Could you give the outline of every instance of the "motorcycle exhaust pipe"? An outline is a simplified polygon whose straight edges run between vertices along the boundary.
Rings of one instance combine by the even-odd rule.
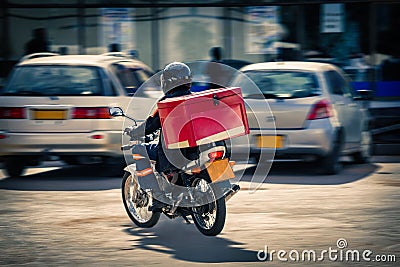
[[[224,196],[225,198],[225,202],[226,202],[240,190],[240,186],[236,184],[235,184],[227,191],[229,192],[226,192]]]

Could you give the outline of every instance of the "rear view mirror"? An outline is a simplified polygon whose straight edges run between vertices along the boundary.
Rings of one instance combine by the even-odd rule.
[[[121,116],[129,119],[133,121],[135,126],[137,125],[137,123],[135,119],[130,117],[125,114],[124,114],[123,110],[119,107],[112,107],[110,108],[109,109],[109,114],[113,117],[119,117]]]
[[[119,107],[111,107],[113,108],[109,108],[109,114],[114,117],[123,116],[124,116],[124,114],[123,110]]]

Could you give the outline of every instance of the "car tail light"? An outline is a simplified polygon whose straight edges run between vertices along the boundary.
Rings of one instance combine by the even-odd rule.
[[[1,107],[0,110],[0,119],[23,119],[26,117],[25,108],[21,107]]]
[[[110,119],[111,117],[110,115],[107,107],[79,107],[74,109],[72,112],[72,118],[75,119]]]
[[[327,118],[332,116],[332,108],[330,102],[326,100],[320,100],[312,106],[311,112],[309,114],[307,119],[309,120],[313,120]]]
[[[208,155],[208,156],[211,160],[215,160],[220,159],[224,156],[224,151],[213,151],[215,152],[210,152]]]
[[[96,135],[91,135],[90,138],[93,139],[97,140],[102,139],[104,139],[104,135],[98,134],[94,134]]]
[[[3,139],[7,138],[7,135],[5,134],[0,134],[0,140]]]

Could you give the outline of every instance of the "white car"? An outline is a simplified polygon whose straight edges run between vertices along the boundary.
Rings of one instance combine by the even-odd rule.
[[[114,118],[110,116],[108,111],[109,107],[127,107],[132,95],[143,82],[148,79],[154,73],[148,66],[139,61],[119,56],[101,55],[69,55],[61,56],[44,54],[43,57],[36,55],[32,58],[27,57],[15,66],[4,88],[0,93],[0,159],[11,177],[19,176],[27,165],[36,165],[47,156],[57,156],[66,162],[71,164],[95,162],[106,162],[112,164],[123,162],[122,152],[120,150],[123,122],[121,118]],[[139,110],[146,105],[146,98],[138,104],[132,103],[131,108]]]
[[[241,86],[247,104],[251,105],[252,109],[248,114],[251,131],[250,133],[251,153],[257,156],[263,152],[270,153],[275,150],[275,160],[316,160],[324,173],[331,174],[337,173],[340,169],[339,156],[344,155],[350,155],[358,162],[366,162],[370,156],[371,150],[371,136],[369,130],[370,118],[368,113],[361,103],[362,98],[354,94],[347,78],[340,69],[330,64],[310,62],[269,62],[249,65],[240,70],[246,75],[238,76],[231,86]],[[261,92],[251,92],[252,82],[257,85]],[[269,103],[272,113],[265,113],[265,102]],[[254,121],[252,113],[257,115],[260,121]],[[272,129],[271,125],[274,125],[276,129]]]

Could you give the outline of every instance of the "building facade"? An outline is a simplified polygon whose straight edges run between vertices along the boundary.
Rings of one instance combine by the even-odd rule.
[[[211,47],[222,47],[224,58],[245,60],[251,62],[258,62],[274,60],[314,60],[332,62],[344,68],[361,87],[375,87],[376,97],[387,97],[400,96],[398,68],[400,64],[400,41],[398,31],[400,24],[400,1],[315,1],[311,0],[297,1],[205,1],[171,0],[162,1],[146,0],[105,1],[99,0],[66,0],[62,1],[48,0],[3,0],[0,5],[0,48],[1,76],[6,77],[11,66],[25,54],[26,46],[35,29],[42,28],[46,31],[49,51],[73,54],[97,54],[109,51],[112,44],[116,44],[121,51],[133,54],[156,70],[161,68],[171,61],[183,61],[206,60],[210,58],[208,52]],[[396,83],[378,90],[376,85],[367,82],[393,81]]]

